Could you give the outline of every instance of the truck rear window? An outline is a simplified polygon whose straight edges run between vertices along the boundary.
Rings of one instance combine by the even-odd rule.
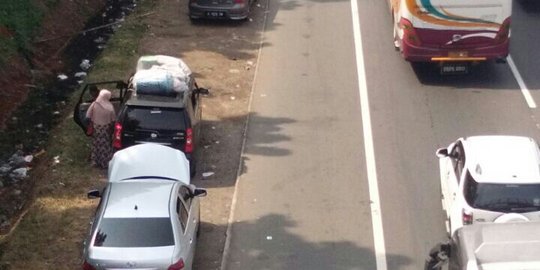
[[[186,127],[184,114],[185,110],[181,109],[163,108],[139,107],[129,107],[126,112],[126,116],[123,124],[125,129],[129,131],[144,130],[169,130],[174,131],[185,130]]]

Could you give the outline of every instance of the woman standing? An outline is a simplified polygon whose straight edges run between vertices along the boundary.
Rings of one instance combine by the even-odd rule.
[[[92,152],[91,157],[93,164],[104,169],[108,167],[108,163],[112,156],[113,150],[111,142],[113,126],[116,116],[113,105],[110,101],[111,96],[111,92],[105,89],[100,91],[98,96],[95,101],[91,104],[85,116],[90,119],[89,125],[92,125],[93,129],[92,140]]]

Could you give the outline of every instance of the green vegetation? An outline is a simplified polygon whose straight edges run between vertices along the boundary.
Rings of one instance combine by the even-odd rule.
[[[17,44],[15,40],[11,38],[2,36],[0,34],[0,66],[2,66],[6,63],[10,56],[15,55],[17,51]]]
[[[0,61],[6,59],[11,55],[18,50],[25,53],[37,27],[40,25],[43,15],[43,11],[33,4],[33,0],[0,0],[0,26],[5,28],[12,34],[13,42],[8,42],[4,43],[4,40],[0,40],[1,44],[0,49]],[[10,38],[9,36],[7,37],[3,37],[3,39]],[[8,55],[4,55],[5,52]]]
[[[89,217],[93,214],[97,201],[85,199],[85,192],[102,184],[104,172],[91,167],[88,160],[90,140],[85,137],[79,127],[75,125],[70,115],[81,91],[76,91],[71,97],[58,120],[59,124],[51,131],[45,152],[38,160],[31,173],[31,179],[24,181],[36,181],[35,192],[35,200],[24,218],[14,232],[0,248],[4,253],[0,258],[0,270],[29,269],[49,269],[53,266],[57,269],[80,269],[82,241],[88,228]],[[95,62],[87,81],[98,81],[114,79],[125,79],[133,70],[138,56],[138,45],[147,28],[143,19],[137,17],[152,10],[157,3],[153,0],[139,0],[137,8],[109,41],[106,48]],[[0,145],[5,143],[0,140]]]
[[[89,75],[88,81],[100,81],[121,79],[125,80],[134,70],[136,62],[139,56],[138,49],[138,42],[146,32],[147,27],[137,16],[142,15],[141,10],[147,9],[156,4],[152,1],[145,1],[139,4],[138,11],[130,16],[134,19],[128,19],[108,42],[106,51],[95,62],[93,70]]]
[[[35,151],[45,146],[45,139],[48,135],[48,131],[61,120],[55,111],[62,107],[63,100],[69,99],[70,93],[64,93],[51,87],[45,86],[51,84],[43,81],[38,83],[37,87],[31,90],[26,101],[11,115],[16,121],[7,121],[7,128],[0,135],[0,159],[4,159],[10,156],[14,151],[14,146],[22,145],[25,151]],[[133,71],[138,55],[138,42],[146,32],[146,26],[135,16],[140,16],[142,10],[148,10],[154,5],[153,1],[141,1],[136,10],[108,42],[107,48],[99,58],[95,60],[93,69],[86,81],[96,81],[126,79]],[[0,55],[2,55],[4,43],[0,37]],[[75,93],[77,99],[79,94]]]
[[[49,9],[52,8],[56,7],[60,2],[60,0],[46,0],[45,3],[46,5]]]

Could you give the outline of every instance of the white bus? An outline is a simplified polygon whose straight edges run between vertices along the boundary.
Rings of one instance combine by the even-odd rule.
[[[416,62],[477,62],[489,60],[496,60],[503,63],[509,52],[510,20],[512,8],[512,0],[388,0],[393,17],[394,29],[394,42],[396,47],[407,61]]]

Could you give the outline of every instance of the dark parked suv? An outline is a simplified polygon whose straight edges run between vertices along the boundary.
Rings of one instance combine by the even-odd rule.
[[[127,89],[127,84],[116,83],[116,88],[112,91],[115,98],[118,116],[115,124],[112,143],[114,148],[118,150],[140,143],[155,143],[168,146],[183,151],[190,162],[191,175],[195,175],[196,162],[194,158],[195,147],[198,142],[200,126],[201,110],[199,103],[199,95],[208,93],[207,89],[197,87],[193,80],[189,85],[189,90],[170,96],[143,95],[135,94],[133,90]],[[84,100],[90,87],[86,86],[75,109],[75,121],[86,131],[85,114],[89,101]],[[99,85],[100,83],[88,84],[91,85]]]
[[[192,174],[195,170],[195,161],[193,157],[194,146],[197,142],[200,127],[201,109],[199,105],[199,97],[201,90],[197,88],[186,92],[181,93],[174,97],[164,96],[138,95],[133,95],[128,92],[126,101],[119,112],[113,135],[113,147],[118,150],[140,143],[156,143],[172,147],[183,151],[190,162],[190,167]]]

